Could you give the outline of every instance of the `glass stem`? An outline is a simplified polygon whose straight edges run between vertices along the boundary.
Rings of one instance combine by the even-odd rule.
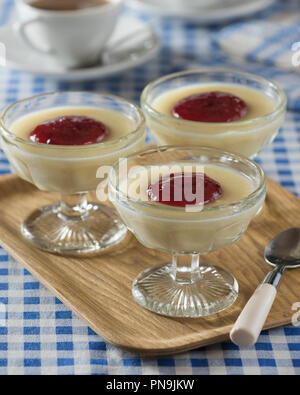
[[[59,211],[59,215],[66,217],[64,218],[73,219],[80,218],[85,214],[88,212],[88,208],[87,193],[79,193],[77,194],[71,194],[69,195],[61,194],[61,197]]]
[[[172,260],[172,275],[175,281],[179,283],[186,284],[192,284],[200,279],[200,269],[199,271],[200,263],[200,254],[184,255],[178,254],[174,254]]]

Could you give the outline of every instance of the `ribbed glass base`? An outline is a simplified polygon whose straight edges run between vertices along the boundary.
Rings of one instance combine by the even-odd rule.
[[[147,309],[159,314],[172,317],[188,317],[193,318],[205,316],[217,313],[229,307],[236,299],[238,295],[238,284],[234,277],[222,269],[211,265],[206,265],[201,263],[197,269],[187,266],[181,266],[177,268],[172,264],[154,266],[140,274],[134,282],[132,292],[135,299],[140,305]]]
[[[43,250],[54,253],[65,255],[82,255],[99,253],[122,241],[127,232],[126,226],[120,220],[115,210],[107,206],[90,203],[86,204],[83,211],[78,210],[69,212],[63,209],[61,203],[56,205],[43,207],[33,212],[23,223],[21,229],[23,236],[37,247]]]

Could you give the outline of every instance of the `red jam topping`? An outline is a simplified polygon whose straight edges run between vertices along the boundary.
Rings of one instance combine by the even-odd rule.
[[[239,120],[245,116],[248,112],[248,108],[245,102],[235,95],[224,92],[215,91],[211,92],[208,92],[192,95],[181,100],[173,107],[172,114],[174,117],[197,122],[231,122]]]
[[[148,195],[151,201],[158,202],[169,206],[180,207],[185,207],[188,205],[203,205],[213,202],[222,196],[223,192],[220,184],[203,173],[172,173],[168,175],[160,177],[156,183],[149,185],[148,190]]]
[[[83,116],[62,116],[47,121],[37,126],[30,134],[30,140],[39,143],[57,145],[83,145],[100,143],[108,134],[108,128],[101,122],[94,119]]]

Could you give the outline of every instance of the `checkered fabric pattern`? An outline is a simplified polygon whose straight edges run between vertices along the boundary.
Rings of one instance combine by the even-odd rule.
[[[136,375],[159,374],[300,374],[300,326],[290,326],[264,331],[254,348],[240,349],[229,342],[214,345],[171,357],[144,359],[109,345],[89,328],[4,251],[0,247],[0,374],[132,374]],[[162,48],[158,57],[145,65],[117,76],[93,82],[71,83],[57,82],[7,69],[0,69],[0,108],[24,97],[48,91],[78,89],[105,91],[119,95],[138,102],[141,91],[148,82],[159,76],[197,64],[223,64],[224,58],[212,37],[217,38],[220,27],[216,26],[205,28],[186,23],[164,19],[154,21],[162,39]],[[272,145],[261,153],[258,160],[269,176],[295,194],[300,196],[300,113],[290,112],[280,133]],[[13,19],[13,2],[9,0],[0,0],[0,26]],[[287,6],[288,0],[282,0],[272,8],[255,17],[264,19]],[[0,174],[10,173],[10,168],[4,154],[0,150]],[[296,82],[299,76],[288,76]],[[295,1],[291,1],[291,5],[295,6]],[[139,15],[146,20],[146,15]],[[268,73],[265,68],[261,73]]]

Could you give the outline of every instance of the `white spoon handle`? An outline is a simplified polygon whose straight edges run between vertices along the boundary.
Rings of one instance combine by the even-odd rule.
[[[249,347],[255,344],[273,304],[277,291],[276,287],[267,283],[262,283],[256,290],[243,309],[230,333],[230,337],[233,343],[242,347]]]

